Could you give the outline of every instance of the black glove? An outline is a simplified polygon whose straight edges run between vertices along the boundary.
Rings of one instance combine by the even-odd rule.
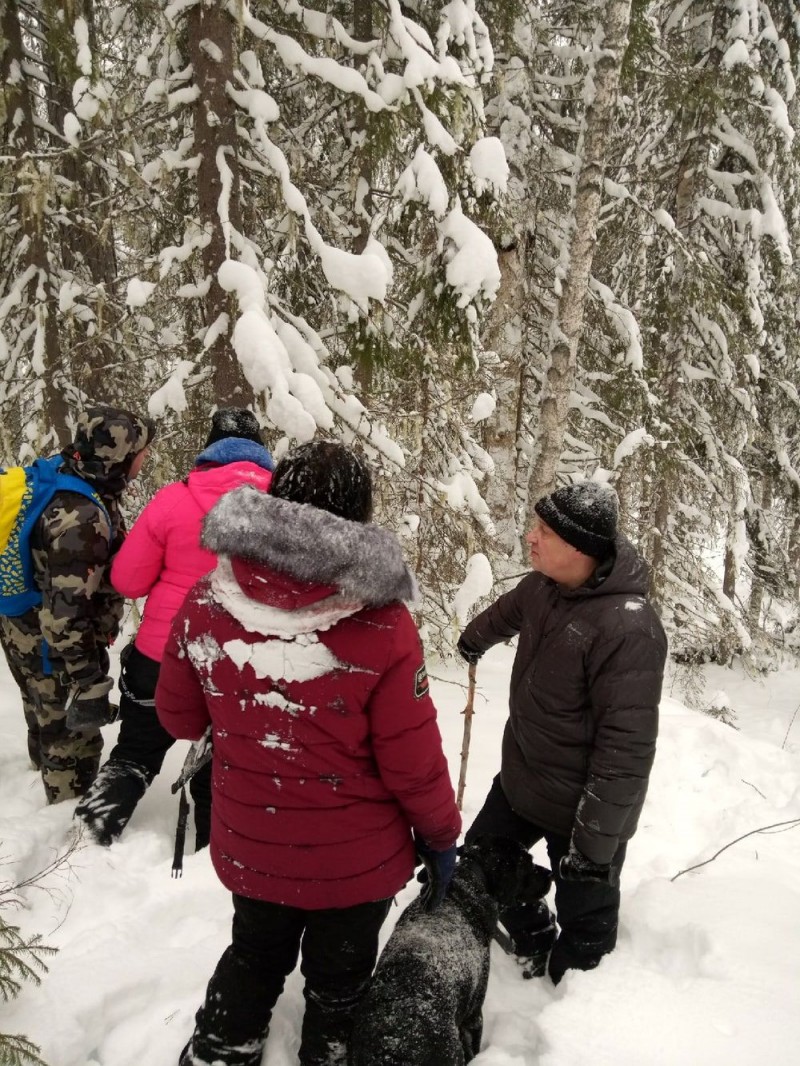
[[[616,887],[619,883],[619,870],[608,863],[598,864],[585,856],[571,843],[568,854],[562,857],[559,864],[559,874],[562,880],[576,882],[590,882],[606,884],[611,887]]]
[[[474,649],[464,641],[463,634],[457,642],[456,648],[461,657],[470,665],[476,665],[479,661],[483,653]]]
[[[75,688],[66,703],[66,726],[71,731],[97,729],[116,720],[119,709],[116,705],[110,703],[109,694],[113,686],[113,680],[105,676],[85,690]]]
[[[420,897],[423,909],[428,912],[433,911],[445,898],[447,888],[456,868],[457,852],[456,843],[444,850],[436,850],[430,847],[424,840],[415,836],[415,844],[419,861],[424,864],[427,874],[427,882],[423,887]]]

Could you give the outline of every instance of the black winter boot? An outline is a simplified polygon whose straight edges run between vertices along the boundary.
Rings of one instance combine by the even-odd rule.
[[[549,956],[557,936],[555,917],[550,910],[545,900],[540,900],[534,903],[518,905],[504,909],[501,913],[500,920],[510,936],[506,945],[498,936],[498,941],[502,943],[506,951],[515,955],[518,963],[522,970],[522,976],[527,979],[546,976]]]
[[[107,847],[120,836],[151,781],[150,775],[141,767],[133,763],[109,760],[101,769],[92,785],[76,807],[75,816],[86,828],[95,842]]]
[[[300,1066],[347,1066],[348,1051],[355,1013],[368,988],[369,981],[353,986],[341,988],[311,989],[307,980],[304,992],[306,1007],[302,1027],[301,1043],[298,1055]]]

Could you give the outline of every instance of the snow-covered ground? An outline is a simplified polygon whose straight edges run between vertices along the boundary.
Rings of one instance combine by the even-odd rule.
[[[751,1066],[762,1061],[777,1066],[800,1062],[800,825],[749,836],[700,869],[670,880],[747,832],[800,817],[800,713],[788,729],[800,700],[800,670],[787,670],[756,681],[737,671],[706,670],[704,702],[723,689],[737,717],[738,731],[685,706],[668,683],[662,705],[661,737],[649,797],[624,870],[621,933],[617,950],[593,973],[570,973],[556,990],[547,980],[524,981],[513,961],[493,946],[483,1045],[475,1066]],[[122,840],[109,849],[83,845],[65,866],[22,894],[25,907],[5,916],[59,949],[39,989],[27,984],[19,998],[3,1008],[0,1031],[23,1033],[40,1045],[48,1066],[174,1066],[217,958],[228,942],[231,905],[211,868],[207,853],[187,857],[182,880],[169,877],[177,803],[168,790],[184,758],[183,744],[172,750],[163,773],[145,798]],[[2,662],[0,671],[0,881],[20,882],[53,861],[68,834],[74,803],[46,808],[38,776],[27,767],[20,700]],[[481,662],[465,804],[465,823],[472,819],[497,768],[512,650],[499,646]],[[430,664],[433,689],[454,781],[458,776],[466,670],[455,664]],[[266,1066],[295,1064],[302,1002],[300,976],[295,973],[278,1005],[264,1060]],[[416,894],[413,884],[398,899],[401,908]],[[400,908],[396,908],[384,931],[387,936]]]

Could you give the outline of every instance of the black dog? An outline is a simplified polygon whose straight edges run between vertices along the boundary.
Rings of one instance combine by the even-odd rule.
[[[485,837],[465,847],[443,903],[432,914],[424,911],[419,899],[411,903],[401,916],[380,958],[371,985],[356,1019],[351,1046],[351,1066],[462,1066],[479,1054],[482,1031],[482,1009],[488,983],[490,942],[498,920],[498,906],[541,899],[547,892],[552,881],[550,871],[534,864],[530,854],[515,841],[494,837]]]

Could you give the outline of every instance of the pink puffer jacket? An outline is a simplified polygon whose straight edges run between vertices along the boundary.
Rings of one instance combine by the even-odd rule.
[[[134,599],[147,596],[142,623],[135,637],[135,645],[141,653],[156,661],[161,661],[172,621],[194,583],[216,566],[216,555],[200,546],[200,538],[203,518],[226,492],[245,484],[267,492],[270,485],[272,459],[267,449],[249,441],[228,437],[202,452],[197,465],[184,481],[169,484],[159,491],[141,513],[114,559],[111,572],[112,585],[126,598]]]

